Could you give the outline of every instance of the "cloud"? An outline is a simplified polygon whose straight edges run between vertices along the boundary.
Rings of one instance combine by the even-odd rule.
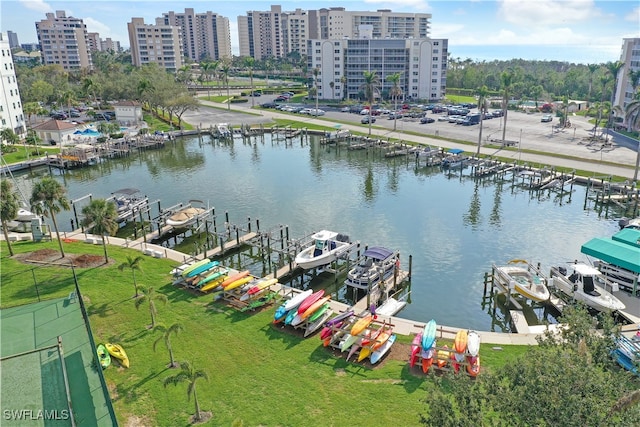
[[[99,33],[101,38],[112,37],[112,32],[111,28],[107,25],[91,17],[82,18],[84,23],[87,27],[87,32],[95,32]]]
[[[640,20],[640,7],[637,7],[634,9],[625,16],[625,20],[627,21],[636,22]]]
[[[22,5],[28,9],[29,9],[43,13],[52,12],[54,9],[47,3],[42,0],[19,0]]]
[[[518,0],[499,0],[498,16],[510,23],[518,25],[539,27],[542,26],[568,25],[572,23],[584,22],[594,18],[602,16],[601,11],[595,7],[595,2],[592,0],[538,0],[534,1]]]
[[[432,26],[430,33],[430,36],[434,38],[458,39],[462,33],[465,28],[465,25],[457,23],[441,23],[436,22]]]

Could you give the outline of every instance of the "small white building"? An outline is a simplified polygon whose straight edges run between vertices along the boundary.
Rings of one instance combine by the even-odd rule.
[[[143,120],[142,108],[141,104],[135,101],[121,101],[114,105],[116,119],[119,123],[136,125]]]
[[[32,127],[33,129],[41,140],[46,144],[48,143],[54,145],[53,143],[60,145],[70,145],[73,143],[74,133],[76,129],[76,125],[65,121],[62,121],[51,119]]]

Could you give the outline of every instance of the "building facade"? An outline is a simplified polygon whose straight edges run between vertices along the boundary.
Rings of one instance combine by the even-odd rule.
[[[367,38],[359,39],[308,40],[308,70],[319,69],[318,82],[318,97],[322,99],[361,99],[363,95],[364,71],[376,71],[380,81],[380,94],[389,93],[393,84],[387,81],[387,77],[396,73],[400,74],[399,85],[402,91],[402,99],[436,101],[444,98],[446,89],[446,80],[448,39],[371,39],[367,35],[371,28],[364,27],[360,29]]]
[[[193,8],[186,8],[184,13],[178,13],[171,11],[163,14],[162,18],[165,25],[168,25],[180,27],[181,31],[183,55],[195,61],[200,61],[206,58],[214,60],[219,60],[223,58],[230,58],[232,54],[231,48],[229,19],[209,11],[202,13],[195,13]]]
[[[161,67],[174,72],[183,66],[182,57],[182,43],[180,33],[180,28],[172,25],[165,25],[162,18],[157,18],[155,25],[149,24],[145,24],[143,18],[132,18],[131,22],[127,24],[130,43],[132,62],[134,66],[140,66],[151,63],[156,63]]]
[[[106,52],[107,51],[120,52],[124,51],[122,49],[119,41],[115,41],[110,38],[105,38],[107,39],[100,39],[100,51]]]
[[[46,65],[51,64],[56,64],[61,65],[64,70],[77,70],[83,68],[93,69],[90,51],[88,33],[83,20],[71,17],[66,17],[65,11],[56,11],[55,14],[51,13],[46,13],[47,19],[35,23],[38,40],[42,50],[43,63]]]
[[[9,41],[9,45],[11,49],[15,48],[20,47],[19,41],[18,40],[18,36],[15,32],[11,31],[7,31],[7,36]]]
[[[635,93],[631,83],[630,72],[640,70],[640,38],[629,38],[627,39],[623,39],[622,51],[620,61],[624,63],[624,66],[618,76],[617,86],[615,90],[614,101],[614,105],[622,108],[623,109],[634,99]]]
[[[270,11],[248,11],[246,16],[238,16],[237,22],[238,26],[239,44],[239,50],[240,56],[249,56],[259,60],[269,57],[273,57],[280,58],[286,55],[284,47],[283,35],[281,19],[282,19],[282,13],[281,6],[276,5],[272,5]]]
[[[0,33],[0,49],[1,53],[0,60],[0,78],[1,82],[0,87],[0,129],[12,129],[19,137],[24,137],[26,132],[26,125],[18,85],[16,78],[13,60],[9,40],[6,33]]]
[[[383,9],[374,12],[364,11],[348,11],[342,7],[314,10],[297,10],[283,13],[280,6],[272,6],[270,11],[249,11],[246,16],[238,16],[238,28],[240,47],[240,56],[252,56],[258,60],[268,56],[281,57],[293,52],[306,56],[307,41],[311,39],[340,39],[345,38],[361,39],[366,36],[361,32],[361,28],[367,28],[367,37],[378,39],[397,39],[410,38],[425,39],[429,37],[431,15],[423,13],[398,13]]]

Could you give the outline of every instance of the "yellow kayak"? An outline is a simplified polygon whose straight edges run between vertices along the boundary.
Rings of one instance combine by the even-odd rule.
[[[105,343],[105,346],[109,354],[113,357],[119,360],[122,366],[129,369],[130,364],[129,359],[126,353],[122,347],[118,344]]]
[[[360,334],[370,325],[373,320],[373,315],[371,314],[367,314],[356,322],[351,329],[350,333],[352,336],[356,336]]]
[[[226,292],[232,290],[252,281],[255,279],[251,276],[248,276],[235,281],[224,287],[224,291]]]

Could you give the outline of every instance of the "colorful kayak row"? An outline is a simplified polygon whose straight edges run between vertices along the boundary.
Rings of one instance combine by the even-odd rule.
[[[474,331],[459,330],[456,334],[452,348],[450,348],[446,345],[438,349],[436,343],[436,338],[437,326],[436,322],[432,319],[425,326],[422,332],[416,334],[412,342],[411,349],[411,353],[409,363],[412,368],[419,362],[423,372],[427,373],[435,361],[437,368],[444,369],[450,363],[455,372],[458,373],[462,365],[465,365],[467,373],[473,377],[478,375],[480,368],[480,359],[479,355],[480,343],[480,337],[478,333]]]
[[[307,290],[296,295],[278,307],[274,315],[274,319],[273,323],[281,323],[298,328],[305,328],[304,336],[307,337],[319,329],[333,313],[329,302],[331,296],[324,296],[324,290],[314,292],[311,290]]]

